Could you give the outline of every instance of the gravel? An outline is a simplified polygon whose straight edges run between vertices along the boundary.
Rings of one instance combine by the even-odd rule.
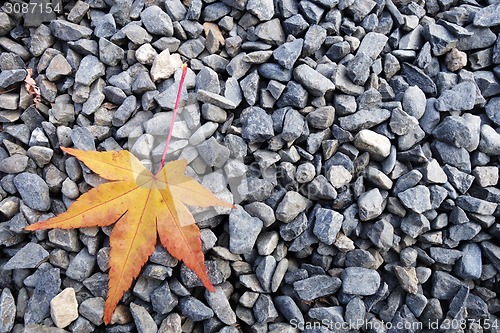
[[[500,81],[500,4],[494,1],[308,0],[141,1],[62,1],[63,12],[44,15],[22,15],[0,11],[0,251],[0,332],[235,332],[336,331],[329,323],[349,323],[351,331],[396,332],[395,325],[423,324],[420,332],[447,331],[445,325],[455,320],[471,323],[465,331],[482,332],[478,320],[498,322],[499,310],[497,281],[500,273],[499,220]],[[182,63],[189,64],[168,159],[188,159],[188,172],[219,197],[236,205],[237,209],[193,210],[200,229],[208,272],[217,292],[204,291],[197,276],[159,246],[118,306],[110,326],[103,326],[102,317],[107,291],[110,228],[24,232],[23,227],[61,213],[82,194],[104,182],[74,158],[63,155],[60,146],[88,150],[130,150],[146,165],[155,170],[162,152],[179,83]],[[34,101],[25,83],[32,77],[40,89],[41,101]],[[369,330],[367,324],[390,324],[393,329]]]

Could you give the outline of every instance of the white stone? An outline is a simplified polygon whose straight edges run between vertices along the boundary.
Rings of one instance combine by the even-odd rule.
[[[344,167],[340,165],[334,165],[328,169],[327,174],[328,179],[330,182],[335,188],[339,188],[345,185],[349,184],[349,183],[352,179],[352,174]]]
[[[360,130],[356,136],[354,141],[354,145],[359,149],[366,151],[370,154],[373,159],[380,161],[389,156],[390,152],[391,145],[390,140],[386,137],[370,130]]]
[[[157,56],[158,56],[158,54],[154,48],[149,43],[143,45],[136,50],[135,54],[136,60],[142,64],[152,64]]]
[[[153,81],[155,82],[159,80],[171,78],[177,69],[181,67],[182,61],[179,54],[176,53],[171,55],[167,48],[154,59],[150,74]]]
[[[73,288],[66,288],[57,295],[51,300],[50,305],[51,318],[55,325],[59,328],[63,328],[69,325],[78,318],[78,303],[76,297],[75,292]]]

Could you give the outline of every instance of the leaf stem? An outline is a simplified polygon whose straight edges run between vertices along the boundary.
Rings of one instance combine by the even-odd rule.
[[[182,92],[182,89],[185,78],[187,71],[187,64],[183,63],[181,67],[182,68],[182,72],[179,84],[179,88],[178,90],[174,108],[173,113],[173,115],[170,126],[165,147],[163,153],[159,169],[160,170],[162,169],[165,163],[165,160],[171,139],[176,118],[178,112],[179,104]]]

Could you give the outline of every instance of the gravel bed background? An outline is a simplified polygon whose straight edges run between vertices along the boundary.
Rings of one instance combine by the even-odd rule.
[[[0,332],[109,332],[337,332],[500,332],[500,256],[499,191],[500,119],[500,2],[467,0],[165,0],[62,0],[62,12],[36,15],[18,13],[10,1],[0,8],[0,205]],[[195,211],[200,227],[208,272],[218,292],[207,293],[195,275],[159,246],[121,302],[109,327],[101,323],[107,287],[110,228],[24,232],[23,227],[62,212],[82,193],[103,182],[73,157],[63,156],[60,146],[102,150],[128,149],[154,170],[164,146],[183,62],[189,65],[180,112],[169,157],[189,159],[188,172],[223,199],[237,203],[237,210]],[[36,102],[24,86],[30,68],[43,97]]]

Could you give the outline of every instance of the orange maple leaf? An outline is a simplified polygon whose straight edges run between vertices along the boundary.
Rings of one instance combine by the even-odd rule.
[[[103,184],[85,193],[71,205],[67,211],[51,219],[28,226],[25,230],[36,230],[54,228],[68,229],[98,226],[107,226],[117,222],[112,231],[110,238],[110,255],[109,288],[104,313],[104,322],[108,324],[118,303],[154,250],[158,234],[161,243],[171,255],[184,262],[184,264],[195,272],[208,290],[214,291],[214,287],[208,277],[201,248],[200,232],[191,213],[186,206],[210,207],[214,206],[235,207],[219,199],[192,178],[185,175],[187,161],[179,160],[168,163],[155,174],[146,169],[136,157],[126,150],[107,152],[85,151],[68,148],[60,148],[65,152],[74,156],[103,178],[112,181]]]

